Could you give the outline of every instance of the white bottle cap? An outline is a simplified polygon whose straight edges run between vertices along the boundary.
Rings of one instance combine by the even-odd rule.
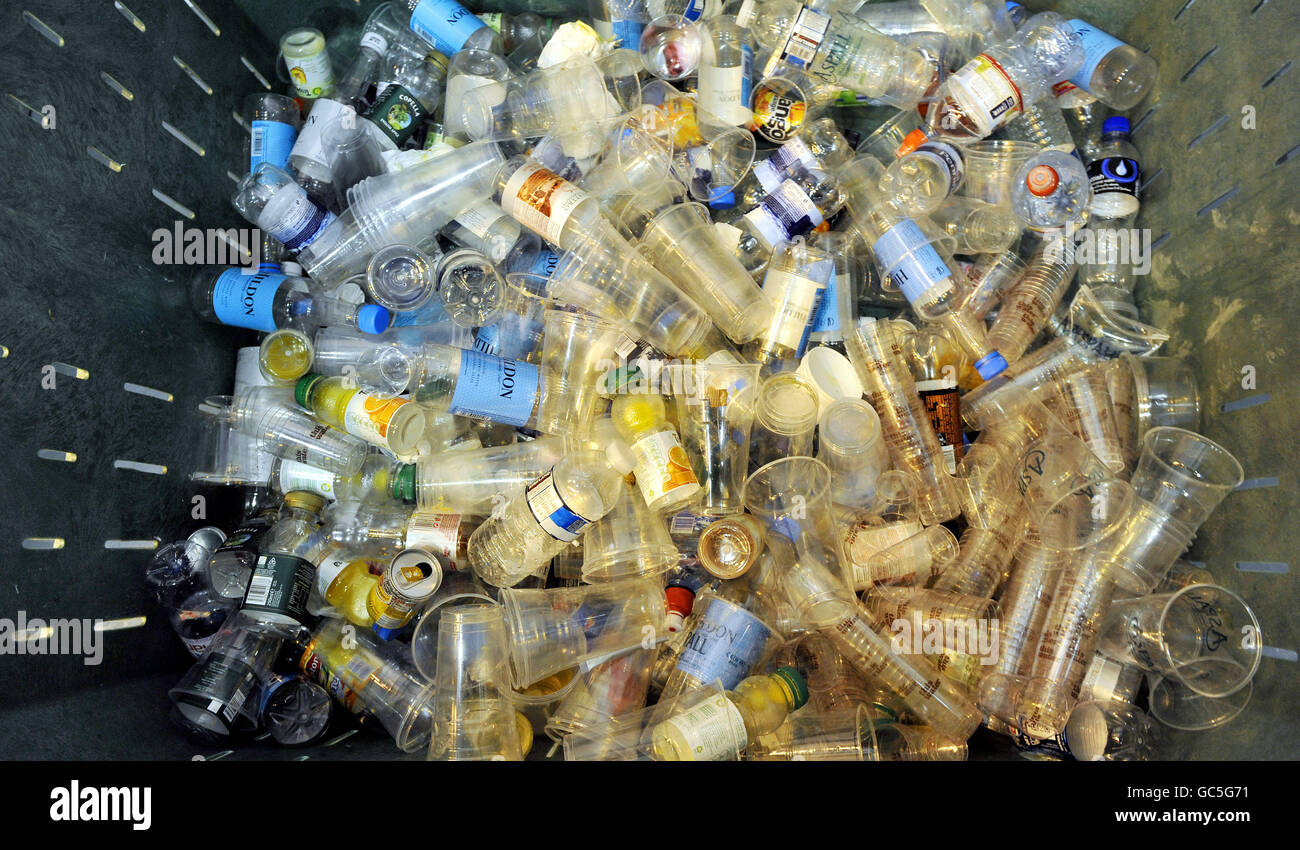
[[[818,419],[831,403],[842,398],[861,399],[864,389],[855,368],[847,358],[834,349],[822,345],[809,350],[802,359],[796,371],[808,379],[816,387],[819,405]]]

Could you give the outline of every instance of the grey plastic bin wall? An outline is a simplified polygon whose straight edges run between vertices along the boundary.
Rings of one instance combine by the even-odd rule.
[[[86,666],[81,657],[0,656],[0,758],[188,758],[205,752],[166,723],[167,692],[191,662],[141,587],[146,554],[112,541],[172,540],[194,525],[188,473],[194,466],[199,401],[231,390],[235,349],[253,335],[196,321],[186,298],[189,267],[154,265],[151,234],[158,228],[244,226],[228,203],[245,135],[233,117],[245,94],[263,89],[253,70],[274,80],[275,39],[289,26],[310,23],[329,34],[338,65],[351,57],[359,25],[376,3],[139,0],[82,2],[22,2],[0,13],[0,152],[5,172],[0,209],[4,304],[0,327],[1,454],[0,617],[86,618],[147,623],[104,633],[102,664]],[[1300,538],[1295,419],[1300,413],[1296,379],[1300,297],[1294,294],[1300,183],[1300,70],[1294,69],[1300,8],[1294,0],[1078,0],[1035,2],[1026,5],[1077,13],[1154,55],[1161,67],[1157,92],[1131,113],[1148,176],[1139,225],[1153,231],[1155,263],[1136,293],[1144,317],[1174,334],[1165,352],[1190,359],[1201,378],[1205,433],[1236,453],[1255,487],[1231,495],[1203,528],[1191,554],[1257,607],[1268,648],[1245,713],[1218,732],[1166,733],[1160,756],[1172,759],[1300,757],[1300,721],[1296,711],[1300,598],[1291,564]],[[367,735],[307,752],[312,758],[393,757],[399,754],[382,736]],[[302,756],[255,743],[238,749],[235,758]],[[38,458],[41,449],[75,452],[73,463]],[[62,549],[29,549],[31,538],[60,538]],[[166,467],[162,475],[121,467],[120,460]],[[125,390],[126,383],[162,390],[166,400]],[[54,108],[48,130],[38,120],[46,105]],[[1254,388],[1243,387],[1243,370],[1254,375]],[[60,364],[86,370],[83,381]]]

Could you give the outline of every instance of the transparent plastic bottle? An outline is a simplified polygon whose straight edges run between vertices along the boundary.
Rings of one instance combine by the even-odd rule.
[[[483,253],[491,262],[504,269],[520,266],[530,267],[542,249],[538,235],[523,229],[521,225],[489,199],[484,198],[461,210],[442,233],[456,245]]]
[[[553,36],[558,25],[556,19],[542,16],[530,11],[512,13],[492,12],[478,14],[478,17],[492,29],[500,35],[505,55],[518,65],[525,65],[530,59],[534,62],[544,46]]]
[[[250,128],[249,142],[246,148],[249,173],[261,163],[266,161],[279,168],[286,168],[302,122],[300,109],[296,101],[285,95],[268,92],[246,96],[243,106],[243,116]]]
[[[749,107],[752,94],[752,79],[754,55],[747,28],[739,25],[733,15],[720,15],[711,19],[701,26],[702,50],[698,76],[698,120],[708,129],[713,125],[719,127],[747,127],[752,117]]]
[[[381,503],[399,498],[395,493],[396,481],[405,464],[378,453],[370,453],[365,459],[360,470],[352,475],[341,475],[290,459],[278,458],[272,463],[269,482],[273,491],[284,495],[297,489],[319,493],[331,501],[349,502],[360,501]]]
[[[423,440],[427,424],[425,411],[411,399],[368,392],[357,387],[356,381],[346,377],[328,377],[308,372],[294,387],[295,401],[321,421],[389,451],[400,457],[423,453]]]
[[[796,175],[802,171],[817,171],[833,173],[853,157],[854,151],[832,117],[825,117],[809,122],[798,136],[785,142],[764,159],[754,164],[750,174],[735,188],[737,206],[747,209],[757,204],[785,179]]]
[[[510,587],[543,568],[592,523],[604,516],[613,506],[621,491],[624,475],[632,469],[629,456],[608,450],[604,452],[579,452],[567,455],[549,471],[513,497],[500,513],[488,519],[471,536],[468,546],[468,560],[475,574],[486,583],[499,587]]]
[[[662,397],[656,394],[626,394],[616,397],[611,409],[611,417],[618,434],[630,446],[636,460],[634,470],[638,486],[648,506],[654,511],[667,513],[682,507],[701,492],[701,486],[674,426],[667,421],[667,410]]]
[[[443,98],[446,79],[447,61],[444,56],[435,53],[425,57],[402,57],[395,71],[394,77],[379,94],[374,104],[362,115],[378,132],[373,134],[385,150],[397,150],[403,147],[427,117],[432,115]]]
[[[737,258],[752,274],[764,267],[777,246],[809,233],[844,207],[844,198],[837,179],[826,171],[800,169],[784,179],[752,209],[733,223],[741,230],[736,247]]]
[[[732,690],[690,706],[659,723],[653,730],[653,745],[656,758],[665,761],[714,761],[732,759],[738,756],[751,744],[779,728],[790,714],[803,706],[809,699],[808,685],[794,667],[783,667],[770,674],[761,674],[744,680]]]
[[[251,223],[272,235],[291,253],[296,253],[311,243],[336,217],[309,196],[306,191],[285,171],[268,162],[261,162],[241,180],[232,200],[235,209]]]
[[[364,629],[372,628],[373,620],[366,603],[373,588],[378,585],[386,564],[382,559],[371,557],[353,548],[331,547],[323,556],[318,566],[314,591],[316,596],[349,622]]]
[[[837,231],[813,232],[809,240],[809,246],[830,254],[834,263],[834,269],[827,283],[820,307],[813,316],[808,346],[828,346],[841,354],[845,354],[844,337],[856,323],[858,315],[857,305],[863,282],[863,270],[861,262],[851,249],[852,236],[848,233]]]
[[[428,459],[417,464],[403,466],[396,475],[393,492],[406,501],[415,501],[421,509],[445,513],[489,515],[505,505],[509,499],[560,461],[566,452],[565,437],[547,436],[503,446],[493,446],[459,452],[454,455]]]
[[[208,577],[208,562],[212,552],[191,540],[169,544],[159,549],[150,560],[145,577],[157,604],[166,611],[169,623],[193,657],[198,658],[207,652],[213,638],[225,622],[237,609],[237,603],[215,591]]]
[[[900,151],[900,155],[886,168],[884,189],[895,206],[909,215],[927,215],[939,208],[960,188],[965,176],[965,168],[961,152],[956,146],[940,140],[930,140],[919,130],[909,135]]]
[[[835,271],[835,258],[829,253],[808,243],[800,236],[795,242],[781,244],[768,265],[762,290],[776,310],[769,325],[746,349],[747,358],[758,362],[766,371],[793,369],[806,350],[813,328],[813,320],[820,312],[829,282]]]
[[[501,54],[503,46],[500,35],[456,0],[402,0],[394,6],[395,17],[440,53],[450,57],[462,49],[479,49]]]
[[[1115,110],[1128,110],[1137,105],[1153,87],[1158,69],[1156,61],[1149,55],[1080,19],[1071,19],[1069,24],[1080,38],[1085,52],[1085,60],[1077,71],[1061,75],[1079,88],[1084,90]]]
[[[1132,142],[1129,120],[1122,116],[1114,116],[1106,119],[1102,127],[1101,141],[1096,155],[1087,162],[1087,173],[1092,191],[1091,213],[1098,219],[1121,219],[1135,217],[1140,207],[1138,189],[1141,183],[1141,160],[1139,151]]]
[[[1103,108],[1095,97],[1066,80],[1053,85],[1053,91],[1064,118],[1075,143],[1076,149],[1085,163],[1094,160],[1099,152],[1102,121],[1100,113]]]
[[[271,631],[289,629],[290,633],[311,623],[312,618],[307,608],[308,597],[315,582],[318,562],[329,541],[320,528],[324,498],[318,494],[295,490],[286,496],[277,521],[262,540],[262,547],[243,599],[242,612],[260,626]]]
[[[322,291],[311,279],[284,274],[278,265],[262,264],[255,274],[245,267],[207,268],[198,270],[191,281],[190,290],[191,303],[199,317],[205,320],[269,333],[281,328],[293,328],[313,336],[321,324],[314,308],[324,297]]]
[[[927,116],[930,131],[942,139],[961,142],[983,139],[1022,113],[1026,102],[1036,101],[1047,94],[1053,82],[1074,73],[1085,60],[1082,40],[1059,14],[1044,11],[1034,16],[1011,39],[999,44],[986,46],[985,50],[947,78]]]
[[[1080,223],[1086,219],[1092,197],[1088,174],[1077,158],[1059,151],[1047,150],[1030,157],[1013,178],[1011,204],[1017,216],[1029,227],[1040,230],[1054,229]]]

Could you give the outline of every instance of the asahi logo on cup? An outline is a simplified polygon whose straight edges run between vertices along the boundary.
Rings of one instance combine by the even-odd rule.
[[[171,228],[159,228],[153,231],[151,239],[154,244],[152,259],[156,265],[228,266],[240,266],[248,275],[257,273],[261,260],[262,232],[257,228],[188,228],[178,219]]]

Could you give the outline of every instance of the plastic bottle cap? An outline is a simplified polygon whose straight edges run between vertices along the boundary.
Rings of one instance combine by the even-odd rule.
[[[897,150],[896,156],[901,157],[915,150],[929,139],[923,130],[919,128],[910,132],[904,139],[902,143]]]
[[[808,686],[804,678],[796,668],[789,666],[783,666],[776,670],[772,675],[787,687],[794,704],[791,710],[796,710],[807,703],[810,695]]]
[[[393,629],[380,626],[377,624],[373,624],[372,629],[376,635],[385,641],[389,640],[401,630],[401,628]]]
[[[379,305],[371,304],[366,304],[358,310],[357,324],[359,329],[366,333],[378,335],[383,333],[388,327],[391,320],[391,314],[387,309]]]
[[[636,458],[630,447],[621,440],[615,440],[606,447],[606,455],[612,467],[625,476],[634,469],[636,464]]]
[[[410,502],[415,500],[415,486],[416,464],[406,464],[401,467],[394,477],[391,493],[392,498]]]
[[[994,351],[977,360],[973,365],[980,377],[986,381],[995,377],[1007,368],[1008,364],[1004,357],[998,351]]]
[[[308,373],[300,378],[295,385],[294,390],[294,397],[296,402],[303,408],[307,408],[307,397],[311,386],[319,379],[325,377],[317,373]]]
[[[1038,197],[1046,197],[1052,194],[1060,184],[1059,176],[1055,169],[1045,164],[1040,164],[1030,169],[1026,178],[1026,186],[1030,193]]]
[[[304,277],[304,272],[303,267],[299,264],[293,261],[286,260],[281,263],[281,270],[283,274],[293,277]]]
[[[324,508],[326,501],[325,497],[321,494],[309,491],[296,490],[284,495],[284,503],[286,507],[306,510],[317,514]]]
[[[665,593],[666,603],[670,617],[674,614],[681,618],[692,611],[695,593],[688,588],[675,585],[666,588]]]
[[[1102,131],[1103,134],[1114,133],[1120,133],[1129,134],[1131,131],[1131,125],[1129,119],[1124,116],[1113,116],[1106,119],[1103,124]]]
[[[735,206],[735,196],[733,191],[729,190],[715,197],[711,198],[708,205],[712,209],[728,209]]]

